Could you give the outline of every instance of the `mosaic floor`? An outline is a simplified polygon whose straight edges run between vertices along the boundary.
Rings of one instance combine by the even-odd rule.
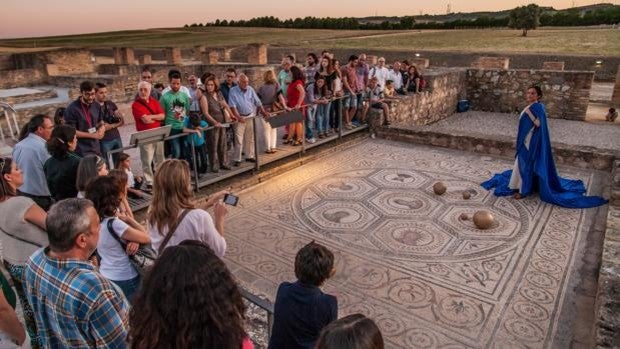
[[[324,291],[337,295],[339,302],[339,316],[361,312],[378,322],[389,348],[533,348],[554,347],[560,312],[566,300],[576,252],[587,223],[585,210],[570,210],[543,204],[536,196],[518,201],[495,197],[477,185],[492,174],[510,166],[509,161],[452,151],[370,139],[343,152],[315,161],[240,193],[240,206],[231,210],[226,230],[229,247],[225,260],[243,285],[273,300],[279,282],[294,280],[293,263],[297,250],[312,239],[328,246],[336,255],[337,275],[326,284]],[[477,230],[472,222],[458,219],[462,213],[472,214],[479,209],[491,210],[497,221],[488,231]],[[562,168],[561,175],[582,179],[588,186],[594,175],[586,171]],[[447,184],[448,192],[440,197],[432,193],[432,186],[438,179]],[[469,200],[462,199],[464,189],[472,194]]]

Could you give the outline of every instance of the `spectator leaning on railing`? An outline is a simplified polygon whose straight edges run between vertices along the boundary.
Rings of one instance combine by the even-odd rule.
[[[138,85],[139,94],[132,104],[132,112],[135,122],[136,131],[143,131],[160,127],[165,117],[164,112],[159,102],[152,97],[151,93],[152,85],[145,81],[141,81]],[[139,145],[140,156],[142,168],[146,183],[146,189],[151,191],[153,182],[153,168],[150,164],[154,161],[155,167],[164,161],[164,146],[162,141],[154,143]]]
[[[77,175],[77,171],[81,158],[75,151],[77,146],[77,142],[76,131],[74,127],[69,125],[57,125],[54,129],[50,138],[47,144],[47,148],[51,156],[45,163],[43,168],[45,173],[47,184],[53,198],[57,201],[68,198],[76,197],[78,191],[76,187]]]
[[[209,165],[212,172],[219,172],[220,169],[225,170],[230,170],[228,155],[228,144],[226,136],[226,129],[223,124],[232,121],[231,115],[233,114],[227,103],[225,98],[219,89],[219,83],[215,76],[203,76],[203,90],[200,104],[202,113],[208,123],[215,127],[206,131],[206,137]]]

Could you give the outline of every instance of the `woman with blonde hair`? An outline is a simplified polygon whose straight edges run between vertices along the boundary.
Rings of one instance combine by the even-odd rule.
[[[260,87],[257,93],[266,111],[270,113],[276,111],[284,109],[289,109],[286,105],[286,101],[282,93],[280,86],[277,82],[275,74],[272,70],[267,70],[263,76],[263,80],[264,84]],[[266,147],[266,153],[271,154],[276,152],[277,136],[277,128],[272,128],[268,120],[268,115],[262,118]]]
[[[185,240],[199,240],[210,246],[218,257],[223,257],[226,249],[226,242],[223,236],[224,232],[224,219],[228,211],[222,202],[225,192],[221,191],[213,195],[201,204],[195,203],[193,199],[189,166],[185,160],[170,159],[164,161],[157,169],[154,181],[153,199],[147,215],[148,232],[151,238],[152,247],[160,254],[167,247],[176,245]],[[205,210],[213,206],[214,218]]]

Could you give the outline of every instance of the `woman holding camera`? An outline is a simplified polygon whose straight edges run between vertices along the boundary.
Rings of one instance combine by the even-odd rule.
[[[161,254],[166,247],[174,246],[187,239],[201,241],[210,246],[218,257],[223,257],[227,246],[224,237],[224,220],[228,211],[222,202],[225,192],[221,192],[211,195],[208,200],[200,205],[193,201],[193,193],[191,183],[189,166],[185,160],[170,159],[164,161],[159,167],[155,175],[153,197],[147,216],[148,229],[153,248]],[[205,209],[213,207],[214,218]]]

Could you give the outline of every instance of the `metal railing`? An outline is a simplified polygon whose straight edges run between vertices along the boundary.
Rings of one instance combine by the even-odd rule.
[[[17,141],[17,137],[20,131],[19,126],[17,120],[17,113],[13,107],[9,104],[4,102],[0,102],[0,108],[4,109],[4,114],[6,118],[6,122],[8,127],[10,136],[13,140]],[[0,130],[0,141],[5,142],[5,137],[4,130]]]
[[[242,297],[247,300],[253,304],[266,311],[267,315],[267,330],[268,340],[271,336],[273,327],[274,317],[274,304],[257,296],[246,289],[240,286],[239,288]]]
[[[193,132],[184,132],[171,136],[146,140],[148,141],[139,141],[134,144],[109,151],[107,155],[110,168],[114,167],[112,159],[113,155],[124,151],[137,148],[141,146],[175,139],[183,137],[191,136]],[[258,114],[257,116],[245,117],[244,122],[253,122],[253,132],[255,155],[254,171],[259,171],[261,164],[260,158],[258,155],[259,144],[258,146],[257,120],[264,118]],[[201,185],[198,171],[193,137],[188,137],[190,144],[190,152],[192,164],[193,180],[194,191],[198,191],[201,187],[209,184]],[[343,138],[342,111],[343,104],[341,101],[349,96],[334,97],[329,99],[330,103],[337,103],[336,116],[339,125],[337,139]],[[306,117],[302,121],[302,142],[301,146],[297,152],[300,157],[305,153],[307,148],[306,143]],[[277,116],[289,111],[287,110],[276,111],[269,113],[269,117]],[[218,127],[212,125],[200,129],[204,131],[212,130]],[[223,123],[221,127],[232,127],[236,122]],[[313,104],[304,104],[300,108],[307,108],[313,106]],[[221,176],[221,181],[231,176]],[[236,171],[231,174],[236,174]]]

